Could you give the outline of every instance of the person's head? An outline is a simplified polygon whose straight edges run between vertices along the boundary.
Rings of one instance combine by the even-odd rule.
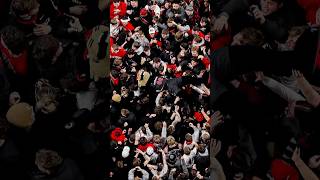
[[[176,178],[178,180],[184,180],[188,179],[188,174],[181,172],[181,174],[180,172]]]
[[[178,10],[180,7],[179,1],[174,1],[172,5],[172,7],[174,10]]]
[[[247,45],[258,46],[262,46],[264,42],[264,36],[262,32],[261,31],[254,28],[245,28],[240,32],[236,34],[233,38],[231,45]]]
[[[154,38],[156,33],[156,32],[155,28],[151,27],[149,29],[149,34],[151,38]]]
[[[134,167],[140,166],[141,162],[140,158],[134,158],[133,161],[132,166],[133,164],[133,168]]]
[[[154,125],[155,130],[160,132],[162,129],[163,125],[161,121],[157,121]]]
[[[40,65],[45,67],[50,66],[50,65],[55,63],[57,59],[61,54],[63,50],[63,49],[60,42],[57,39],[50,35],[45,35],[47,36],[42,36],[36,39],[33,45],[32,52],[32,56],[35,61]]]
[[[129,23],[130,19],[128,16],[124,16],[123,18],[122,16],[121,22],[123,26],[125,26]]]
[[[156,176],[153,176],[151,180],[160,180],[160,177],[159,177],[155,175]]]
[[[206,17],[202,17],[200,22],[200,26],[203,27],[207,25],[207,21],[208,22]]]
[[[146,145],[147,143],[147,139],[145,137],[141,137],[139,140],[139,143],[142,145]]]
[[[120,0],[113,0],[113,3],[116,8],[119,7],[120,3]]]
[[[201,134],[201,138],[202,142],[207,143],[210,141],[210,134],[206,131]]]
[[[169,18],[167,21],[168,28],[169,27],[173,27],[175,25],[173,23],[174,19],[173,18]]]
[[[119,45],[115,44],[113,44],[112,47],[113,52],[118,52],[119,50]]]
[[[135,8],[136,7],[138,7],[138,0],[131,0],[130,2],[131,6]]]
[[[154,16],[152,20],[152,24],[153,23],[155,24],[159,22],[159,17],[158,16]]]
[[[199,53],[198,52],[198,47],[194,46],[193,48],[192,46],[191,53],[193,57],[198,57]]]
[[[283,5],[283,0],[260,0],[260,4],[261,8],[262,11],[264,16],[267,16],[279,10]]]
[[[10,25],[3,28],[0,33],[1,33],[1,43],[5,43],[4,44],[12,53],[17,55],[21,53],[24,48],[25,50],[25,35],[22,31],[15,27]]]
[[[182,31],[178,31],[178,33],[177,31],[175,35],[175,39],[177,42],[181,42],[183,40],[184,36],[183,37],[184,33]]]
[[[135,134],[131,134],[129,138],[129,141],[130,143],[134,143],[135,141]]]
[[[169,125],[167,129],[167,131],[169,135],[174,133],[175,129],[176,128],[172,125]]]
[[[34,16],[38,14],[40,5],[37,0],[13,0],[11,6],[13,11],[14,11],[17,16],[23,19],[30,19],[31,16]]]
[[[197,168],[194,166],[193,165],[191,169],[190,173],[191,171],[191,176],[195,177],[197,173]]]
[[[197,150],[198,148],[198,152],[201,153],[205,153],[206,149],[206,145],[204,144],[199,144]]]
[[[154,135],[153,139],[153,143],[158,144],[162,143],[161,142],[161,136],[159,135]]]
[[[187,6],[185,10],[185,11],[188,16],[192,16],[193,15],[193,11],[194,11],[192,6]]]
[[[128,117],[129,113],[130,113],[128,109],[121,109],[121,116],[124,117]]]
[[[198,65],[199,64],[199,60],[195,58],[192,58],[191,63],[192,67],[194,67]]]
[[[184,154],[186,155],[190,155],[191,151],[189,147],[187,146],[186,145],[183,149]]]
[[[193,136],[189,133],[188,133],[185,135],[185,139],[187,144],[191,144],[193,140],[192,137]]]
[[[167,29],[163,29],[161,35],[161,37],[165,39],[169,37],[169,30]]]
[[[204,0],[203,2],[205,7],[209,7],[210,4],[208,0]]]
[[[176,144],[175,139],[173,136],[168,136],[167,139],[167,144],[170,146],[172,146]]]
[[[40,171],[49,175],[55,172],[60,165],[62,164],[63,160],[61,156],[56,152],[51,150],[41,149],[36,154],[35,163]]]

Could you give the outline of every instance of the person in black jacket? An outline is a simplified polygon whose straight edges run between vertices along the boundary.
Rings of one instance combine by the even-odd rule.
[[[258,1],[240,0],[242,1],[235,0],[231,0],[225,5],[220,14],[214,22],[213,29],[215,32],[220,33],[224,29],[228,29],[228,21],[230,18],[230,25],[233,29],[236,33],[245,27],[252,26],[256,26],[260,28],[270,39],[274,39],[280,41],[285,41],[288,35],[288,29],[295,25],[300,25],[305,23],[303,16],[302,9],[297,8],[297,5],[293,3],[288,3],[283,0],[262,0]]]
[[[66,158],[65,159],[60,156],[57,152],[51,150],[41,149],[36,154],[35,163],[37,167],[37,169],[32,175],[32,179],[35,180],[82,180],[84,179],[79,169],[73,160]]]
[[[21,0],[13,0],[11,3],[10,24],[14,25],[24,31],[28,37],[33,37],[46,35],[51,34],[63,38],[69,38],[78,39],[81,35],[83,28],[78,18],[62,13],[57,7],[55,3],[51,0],[40,1],[34,0],[23,1]]]

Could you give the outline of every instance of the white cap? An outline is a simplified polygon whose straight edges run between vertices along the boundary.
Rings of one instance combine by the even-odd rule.
[[[125,146],[123,149],[122,153],[122,157],[125,158],[127,158],[129,155],[130,151],[130,147],[129,146]]]
[[[149,29],[149,34],[154,34],[155,32],[155,28],[151,27]]]
[[[148,153],[146,154],[150,156],[154,153],[154,149],[152,147],[148,147],[146,151]]]

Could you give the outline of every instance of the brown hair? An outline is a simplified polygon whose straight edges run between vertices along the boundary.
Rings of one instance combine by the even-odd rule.
[[[36,0],[13,0],[11,4],[12,9],[19,15],[27,14],[28,13],[33,9],[35,8],[38,3],[38,1]]]
[[[175,130],[175,127],[173,125],[169,125],[169,127],[167,129],[167,133],[169,134],[173,134]]]
[[[36,157],[35,161],[38,166],[40,166],[45,169],[50,170],[54,169],[61,164],[62,164],[63,159],[62,158],[57,152],[51,150],[41,149],[36,153]]]
[[[157,131],[161,131],[163,126],[162,122],[158,121],[154,124],[155,131],[156,130]]]
[[[259,30],[254,28],[246,28],[241,31],[241,34],[243,38],[246,43],[246,44],[250,45],[261,46],[264,42],[264,37],[263,33]]]
[[[191,152],[190,148],[187,146],[183,148],[184,154],[189,155]]]
[[[153,140],[154,143],[159,144],[161,141],[161,139],[160,135],[154,135]]]
[[[198,150],[200,153],[204,153],[206,149],[206,145],[204,144],[199,144],[198,146]]]
[[[133,164],[133,168],[134,167],[140,166],[141,162],[142,161],[138,158],[134,158],[133,161],[132,166]]]
[[[189,133],[188,132],[185,136],[186,141],[192,141],[192,135]]]
[[[129,110],[127,109],[121,109],[121,115],[128,116],[129,112]]]

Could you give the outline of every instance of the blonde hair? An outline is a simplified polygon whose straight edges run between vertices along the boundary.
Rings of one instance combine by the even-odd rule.
[[[168,136],[167,139],[167,143],[170,147],[171,146],[175,144],[175,138],[172,136]]]

